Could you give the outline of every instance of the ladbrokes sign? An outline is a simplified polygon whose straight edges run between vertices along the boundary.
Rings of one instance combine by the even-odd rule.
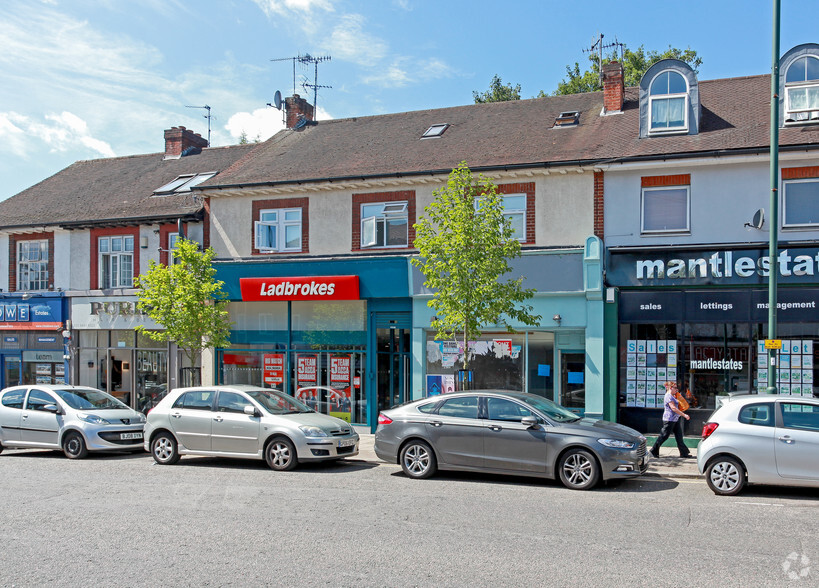
[[[316,277],[258,278],[240,278],[241,297],[243,301],[305,301],[328,300],[360,300],[358,276],[319,276]]]

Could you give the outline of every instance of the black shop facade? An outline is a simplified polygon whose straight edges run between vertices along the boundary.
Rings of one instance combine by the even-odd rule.
[[[704,422],[729,394],[765,392],[769,386],[766,338],[782,339],[782,349],[777,353],[777,393],[811,396],[819,392],[815,371],[819,358],[819,247],[780,247],[776,259],[770,261],[767,248],[743,248],[722,246],[705,249],[610,249],[606,275],[616,309],[616,329],[610,329],[605,338],[610,349],[616,348],[616,357],[609,374],[617,389],[617,421],[645,433],[657,433],[662,423],[664,381],[677,380],[689,402],[691,420],[685,423],[685,435],[699,436]],[[771,270],[777,273],[777,332],[768,336],[768,275]]]

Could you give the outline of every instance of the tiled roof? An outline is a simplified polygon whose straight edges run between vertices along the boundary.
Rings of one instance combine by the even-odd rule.
[[[203,149],[201,153],[164,161],[164,153],[79,161],[39,183],[0,203],[0,229],[77,224],[112,224],[134,222],[140,219],[158,219],[197,214],[203,206],[189,194],[153,197],[154,190],[182,175],[225,170],[254,148],[255,144]]]
[[[687,156],[691,154],[766,148],[769,141],[770,77],[766,75],[698,82],[702,111],[700,134],[639,138],[639,100],[637,87],[626,88],[623,113],[602,117],[603,92],[464,106],[393,114],[322,121],[295,131],[280,131],[233,168],[201,185],[205,188],[227,186],[418,174],[449,171],[464,159],[472,169],[602,162],[665,155]],[[816,145],[819,141],[819,125],[780,129],[780,145]],[[563,111],[580,111],[579,125],[566,128],[553,128],[555,118]],[[428,127],[445,122],[450,125],[441,138],[419,140]]]

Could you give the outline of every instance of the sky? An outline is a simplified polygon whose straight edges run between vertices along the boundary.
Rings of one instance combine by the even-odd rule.
[[[243,134],[250,140],[265,140],[283,127],[282,112],[270,106],[278,89],[285,98],[295,92],[313,102],[313,90],[301,84],[318,84],[318,120],[383,114],[472,104],[474,91],[487,91],[495,74],[506,84],[520,85],[523,99],[554,91],[575,61],[587,68],[588,49],[602,33],[604,44],[619,41],[631,49],[664,50],[670,46],[695,49],[703,61],[698,76],[701,80],[771,73],[774,0],[600,1],[508,0],[502,3],[479,0],[1,0],[0,5],[0,201],[26,189],[79,160],[164,152],[164,129],[182,125],[206,137],[210,121],[212,146],[236,145]],[[819,42],[819,0],[781,0],[780,53],[804,42]],[[293,56],[324,58],[317,65],[297,63],[294,74]]]

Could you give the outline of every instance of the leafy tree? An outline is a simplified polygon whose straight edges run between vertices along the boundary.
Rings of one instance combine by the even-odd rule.
[[[464,161],[450,173],[447,185],[433,192],[435,199],[425,210],[425,215],[414,225],[416,232],[415,244],[421,256],[410,260],[425,275],[425,286],[435,291],[428,305],[436,312],[430,326],[437,331],[436,339],[463,340],[464,369],[468,369],[471,342],[480,336],[483,325],[503,324],[511,333],[510,321],[536,326],[542,317],[532,314],[533,308],[522,303],[533,295],[534,290],[522,288],[523,278],[501,281],[502,276],[510,271],[509,260],[520,256],[520,243],[514,238],[510,220],[503,216],[503,202],[494,183],[481,175],[476,180]]]
[[[136,278],[138,307],[157,323],[163,326],[165,330],[151,330],[142,326],[136,328],[154,341],[173,341],[186,354],[191,366],[195,366],[197,357],[204,349],[228,346],[231,322],[227,310],[226,295],[222,289],[224,282],[213,279],[217,270],[211,265],[216,252],[211,248],[201,253],[197,242],[180,238],[171,252],[175,261],[172,265],[166,266],[151,260],[148,271]]]
[[[513,87],[511,84],[503,85],[500,77],[496,74],[491,81],[489,90],[485,92],[481,93],[473,90],[473,98],[475,104],[483,103],[507,101],[516,100],[520,100],[520,92],[521,88],[520,83]]]
[[[625,48],[623,52],[622,60],[624,69],[624,82],[626,86],[634,86],[638,85],[643,75],[651,65],[662,59],[672,58],[687,62],[696,72],[703,61],[698,55],[696,51],[689,47],[683,50],[669,46],[667,50],[660,52],[651,50],[646,52],[642,45],[635,51]],[[579,63],[575,62],[574,66],[566,66],[568,79],[561,80],[553,95],[561,95],[581,93],[602,90],[602,86],[600,82],[600,69],[597,55],[589,54],[590,68],[581,73]],[[603,58],[603,64],[619,60],[618,52],[614,51],[609,55]],[[537,96],[541,97],[546,95],[542,90]]]

